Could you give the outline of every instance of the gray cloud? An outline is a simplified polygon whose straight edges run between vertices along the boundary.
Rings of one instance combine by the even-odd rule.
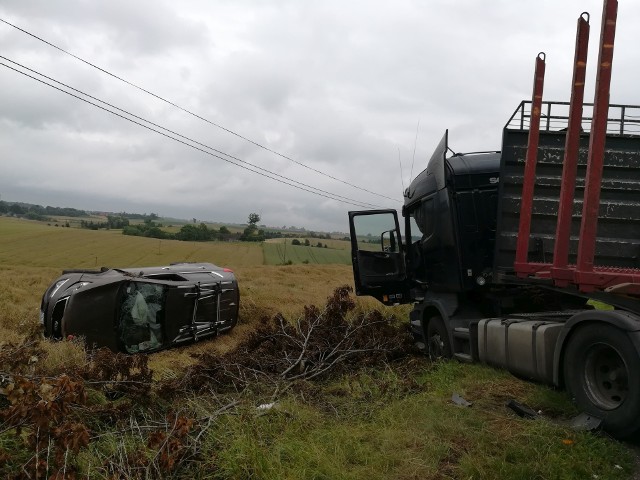
[[[576,20],[581,12],[590,9],[592,29],[587,102],[593,97],[601,0],[540,1],[506,0],[487,2],[476,0],[310,2],[197,1],[90,2],[85,0],[46,2],[7,0],[0,5],[1,17],[212,121],[298,161],[363,188],[400,200],[403,184],[420,171],[446,128],[456,151],[499,149],[502,127],[521,100],[530,98],[535,54],[547,52],[546,99],[568,101]],[[250,212],[258,211],[266,224],[346,231],[346,211],[357,207],[292,188],[173,141],[79,101],[2,67],[0,97],[0,193],[3,199],[102,210],[140,210],[181,217],[242,222]],[[326,191],[376,205],[397,207],[401,204],[350,187],[295,164],[159,101],[1,23],[0,38],[5,56],[202,143],[269,170]],[[638,104],[635,78],[639,58],[637,25],[640,21],[640,4],[626,2],[620,5],[611,99],[618,103]],[[417,122],[420,126],[413,159]],[[400,177],[398,152],[404,169]]]

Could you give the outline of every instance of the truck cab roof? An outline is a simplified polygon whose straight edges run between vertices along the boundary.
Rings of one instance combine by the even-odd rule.
[[[448,131],[446,131],[431,157],[426,167],[411,183],[404,193],[405,201],[405,207],[409,207],[425,197],[448,186],[454,191],[462,189],[482,188],[495,185],[499,182],[500,152],[496,151],[486,152],[456,153],[449,157],[445,156],[449,150],[448,145]]]

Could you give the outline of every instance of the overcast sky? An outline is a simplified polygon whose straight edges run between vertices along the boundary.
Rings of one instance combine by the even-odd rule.
[[[307,190],[319,189],[361,205],[400,209],[403,187],[421,170],[447,127],[454,151],[498,150],[503,126],[522,99],[530,99],[535,57],[541,50],[547,54],[545,100],[568,101],[577,19],[582,11],[591,12],[591,32],[586,101],[592,102],[602,6],[602,0],[567,0],[277,1],[60,0],[56,1],[1,0],[0,18],[207,120],[210,124],[72,57],[4,23],[0,23],[0,55],[154,123],[201,144],[198,148],[219,156],[210,147],[287,178]],[[334,200],[269,179],[136,125],[0,65],[0,199],[113,212],[124,211],[234,223],[246,222],[249,213],[258,212],[269,226],[292,225],[327,231],[347,231],[346,211],[369,209]],[[638,85],[640,62],[640,1],[620,0],[613,71],[611,103],[640,104]],[[281,155],[279,156],[242,139],[240,135]],[[2,58],[1,63],[25,70]]]

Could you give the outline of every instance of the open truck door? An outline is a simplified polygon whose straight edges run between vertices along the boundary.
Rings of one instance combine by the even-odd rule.
[[[352,264],[357,295],[368,295],[372,296],[386,305],[402,304],[411,302],[405,264],[405,254],[400,233],[396,210],[371,210],[363,211],[349,212],[349,218],[351,242]]]

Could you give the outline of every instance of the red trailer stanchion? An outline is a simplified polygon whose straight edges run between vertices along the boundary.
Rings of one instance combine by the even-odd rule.
[[[529,133],[521,202],[518,234],[514,266],[516,274],[521,277],[526,277],[529,272],[528,263],[528,250],[531,222],[536,167],[539,137],[539,133],[545,70],[545,54],[542,52],[537,55],[536,62],[532,101]]]
[[[573,209],[580,140],[580,135],[582,128],[582,120],[589,34],[589,14],[584,12],[578,20],[571,95],[561,183],[560,196],[551,276],[557,286],[567,286],[574,279],[574,268],[568,265],[569,248]]]

